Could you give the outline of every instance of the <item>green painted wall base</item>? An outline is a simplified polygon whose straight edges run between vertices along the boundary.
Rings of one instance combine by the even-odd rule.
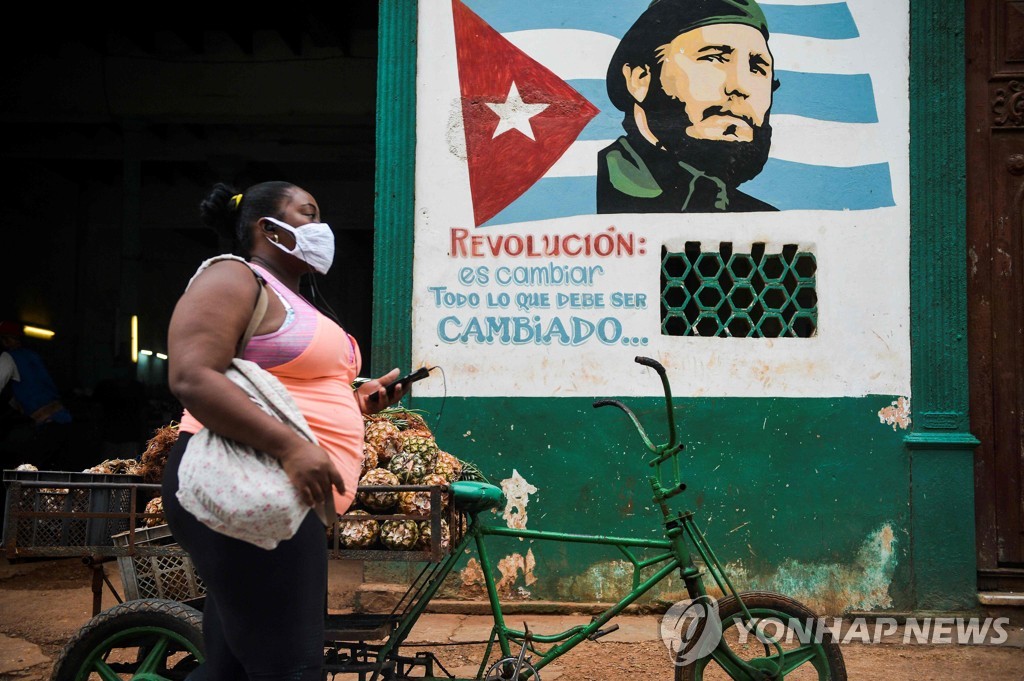
[[[688,488],[679,505],[693,510],[722,562],[726,563],[741,588],[768,588],[788,593],[822,612],[963,609],[974,601],[971,458],[962,450],[921,450],[908,448],[905,432],[881,422],[877,412],[893,403],[894,395],[838,399],[677,399],[682,437],[689,445],[680,460]],[[518,474],[536,489],[524,509],[528,528],[612,535],[660,536],[659,515],[651,503],[642,446],[623,415],[612,409],[594,410],[589,399],[414,399],[411,407],[424,410],[442,448],[478,465],[496,485]],[[610,601],[631,576],[620,554],[604,549],[511,541],[494,548],[494,561],[504,559],[511,576],[506,585],[513,596],[566,601]],[[626,399],[655,437],[663,432],[664,406],[658,399]],[[368,579],[406,580],[402,564],[368,566]],[[448,595],[472,597],[460,580],[472,574],[457,574]],[[678,597],[682,585],[674,583],[653,594],[657,599]]]

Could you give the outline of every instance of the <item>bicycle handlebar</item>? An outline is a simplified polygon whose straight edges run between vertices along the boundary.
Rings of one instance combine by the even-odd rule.
[[[593,407],[614,406],[623,411],[630,419],[647,447],[654,453],[659,455],[659,461],[676,451],[678,445],[672,407],[671,392],[666,370],[658,361],[648,357],[636,356],[634,362],[652,368],[657,371],[661,379],[665,395],[667,411],[667,417],[669,428],[669,442],[664,445],[655,445],[650,439],[634,413],[624,404],[618,400],[608,399],[597,400],[593,403]]]
[[[662,376],[666,376],[666,371],[663,365],[651,358],[640,356],[638,356],[633,359],[637,363],[654,369]]]

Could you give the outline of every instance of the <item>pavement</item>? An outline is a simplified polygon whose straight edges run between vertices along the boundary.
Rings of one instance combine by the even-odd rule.
[[[64,643],[92,614],[92,596],[89,570],[77,559],[11,564],[0,558],[0,679],[27,681],[48,678],[50,666]],[[1019,619],[1002,622],[999,627],[989,627],[983,636],[963,636],[964,622],[957,622],[955,613],[937,613],[929,621],[929,629],[922,639],[922,613],[904,615],[866,615],[861,618],[828,619],[826,624],[832,627],[841,643],[857,646],[866,643],[893,645],[923,643],[937,655],[965,646],[986,646],[1003,654],[1008,649],[1018,651],[1024,670],[1024,630]],[[468,644],[487,641],[493,623],[488,615],[452,612],[453,604],[448,602],[445,612],[426,613],[414,628],[409,642],[415,644]],[[508,626],[519,629],[527,622],[531,631],[538,634],[553,634],[590,621],[589,612],[536,613],[523,611],[528,604],[521,603],[505,616]],[[619,615],[613,622],[619,629],[602,638],[600,642],[659,644],[661,616],[653,614]],[[351,570],[335,570],[332,574],[332,588],[352,589],[358,576]],[[117,590],[122,591],[116,564],[110,564],[105,570]],[[562,674],[556,662],[544,675],[545,681],[552,681]],[[454,673],[472,675],[476,668],[455,668]],[[113,606],[114,599],[106,591],[103,608]],[[468,613],[480,612],[477,604],[466,608]],[[976,616],[980,613],[960,613],[959,617]]]
[[[21,672],[28,672],[37,667],[48,666],[52,664],[51,658],[43,653],[39,646],[26,640],[0,634],[0,679],[18,678]]]
[[[844,644],[914,645],[967,645],[1001,647],[1021,650],[1024,668],[1024,628],[1004,623],[1000,627],[991,626],[983,637],[960,633],[964,626],[958,624],[955,617],[939,616],[930,619],[928,634],[924,632],[924,617],[917,622],[901,624],[888,618],[840,619],[826,618],[826,622],[836,639]],[[487,642],[493,622],[489,616],[426,613],[418,622],[409,639],[410,643],[461,644]],[[603,643],[628,643],[661,642],[661,615],[619,615],[610,624],[619,628],[599,639]],[[525,621],[533,634],[548,635],[563,632],[575,626],[587,624],[591,619],[587,615],[537,615],[524,613],[517,618],[506,616],[506,626],[522,630]]]

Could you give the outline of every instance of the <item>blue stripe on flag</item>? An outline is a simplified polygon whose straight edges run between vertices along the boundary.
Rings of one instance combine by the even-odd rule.
[[[849,167],[818,166],[770,158],[759,176],[740,186],[741,190],[765,201],[781,210],[863,210],[894,206],[889,163],[881,163]]]
[[[864,210],[894,206],[888,163],[849,167],[821,166],[769,159],[763,171],[757,177],[741,186],[742,190],[782,210]],[[596,214],[596,177],[542,178],[521,196],[482,227],[591,214]]]
[[[765,14],[770,35],[786,34],[825,39],[850,39],[859,37],[859,32],[846,2],[838,3],[800,6],[790,5],[761,5]]]
[[[542,3],[534,3],[526,10],[523,0],[463,0],[466,5],[500,33],[527,30],[560,28],[593,31],[620,38],[650,4],[650,0],[616,0],[588,11],[580,6],[579,0],[547,0]],[[846,2],[813,5],[781,5],[761,4],[771,34],[787,34],[826,39],[845,39],[859,37],[857,28]]]
[[[878,122],[871,78],[866,74],[822,74],[786,71],[780,71],[776,74],[782,86],[775,92],[772,114],[792,114],[814,119],[848,123],[873,123]],[[622,134],[621,120],[623,114],[614,107],[608,97],[605,81],[600,79],[574,79],[566,82],[597,107],[601,113],[589,122],[577,139],[584,140],[612,139]]]
[[[487,227],[511,223],[592,214],[596,214],[596,177],[572,177],[542,178],[516,200],[490,220],[480,226]]]
[[[777,71],[776,76],[781,84],[773,98],[772,113],[796,115],[814,119],[850,123],[877,123],[878,119],[870,74],[830,74],[787,71]]]

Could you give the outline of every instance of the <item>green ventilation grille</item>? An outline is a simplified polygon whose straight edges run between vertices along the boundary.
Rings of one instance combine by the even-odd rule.
[[[716,251],[702,251],[700,242],[686,242],[682,252],[672,252],[662,247],[661,292],[662,335],[679,336],[769,338],[789,337],[806,338],[816,335],[817,326],[816,260],[813,253],[799,251],[796,244],[785,245],[780,253],[765,253],[765,243],[753,243],[750,253],[733,252],[732,242],[722,242]]]

